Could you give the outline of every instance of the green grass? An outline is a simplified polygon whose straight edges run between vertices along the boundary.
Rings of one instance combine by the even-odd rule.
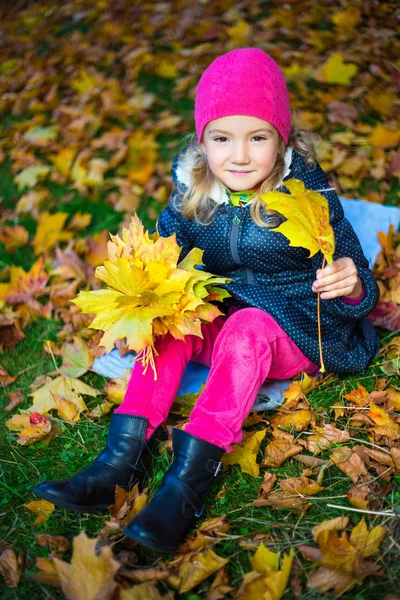
[[[70,540],[84,529],[89,536],[96,536],[102,528],[107,517],[107,511],[81,515],[58,507],[45,524],[33,527],[34,515],[22,505],[36,498],[31,491],[38,482],[46,479],[67,478],[89,465],[104,446],[110,419],[108,414],[97,423],[84,419],[73,425],[60,423],[61,433],[47,445],[42,443],[21,447],[15,443],[15,436],[10,431],[2,437],[3,474],[0,480],[3,493],[0,503],[0,539],[15,544],[15,549],[22,549],[28,565],[17,590],[6,588],[2,591],[3,600],[62,598],[61,592],[30,579],[36,570],[34,565],[36,556],[48,556],[48,550],[36,544],[36,536],[41,533],[66,536]],[[208,497],[204,519],[226,514],[231,525],[226,541],[219,542],[214,548],[220,556],[230,558],[228,569],[231,585],[238,589],[245,573],[251,570],[250,557],[253,553],[240,548],[237,542],[265,532],[270,536],[269,547],[275,551],[287,551],[303,543],[312,543],[311,528],[323,520],[347,514],[351,524],[359,523],[359,514],[326,507],[327,503],[347,506],[345,495],[350,486],[350,480],[333,465],[325,472],[324,491],[311,500],[311,508],[303,514],[282,509],[248,506],[257,496],[264,471],[256,478],[243,474],[238,466],[233,466],[216,481]],[[42,320],[28,330],[26,339],[19,345],[19,352],[5,352],[2,357],[2,364],[13,373],[25,371],[7,391],[22,389],[28,392],[29,383],[38,375],[52,371],[54,367],[51,357],[43,351],[41,339],[54,337],[58,325]],[[394,532],[383,542],[379,556],[389,578],[368,580],[341,597],[345,600],[383,598],[385,593],[399,586],[399,532]],[[360,381],[369,390],[373,389],[375,376],[380,374],[379,366],[372,366],[368,371],[353,378],[339,378],[324,386],[311,392],[309,396],[312,408],[327,420],[332,417],[329,409],[343,392],[347,393]],[[154,493],[172,457],[164,452],[154,460],[152,477],[149,483],[149,494]],[[299,476],[305,466],[294,460],[289,460],[277,469],[270,469],[279,479]],[[138,565],[149,567],[165,557],[143,548],[137,547]],[[206,598],[211,579],[205,581],[192,592],[180,597],[193,600]],[[383,509],[400,502],[400,491],[398,478],[394,481],[393,492],[382,505]],[[331,598],[304,588],[304,599]],[[219,500],[214,499],[221,485],[227,482],[227,495]],[[101,377],[93,374],[82,378],[99,387]],[[303,582],[312,564],[302,559],[301,564]],[[382,519],[370,517],[366,520],[372,525],[382,523]],[[353,430],[352,435],[360,439],[366,438],[363,434]],[[386,519],[386,526],[393,527],[394,519]],[[259,454],[270,439],[268,432]],[[25,409],[30,403],[27,398],[20,406]],[[295,599],[289,589],[284,598]],[[0,415],[3,422],[9,415],[2,411]],[[122,547],[119,541],[114,547],[115,553]],[[96,404],[97,399],[90,399],[89,406]],[[397,376],[391,383],[399,384]],[[327,452],[322,458],[330,457]],[[67,552],[65,559],[71,558]]]

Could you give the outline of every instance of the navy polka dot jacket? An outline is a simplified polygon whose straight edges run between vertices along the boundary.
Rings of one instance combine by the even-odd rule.
[[[320,365],[317,322],[317,294],[311,290],[317,269],[321,267],[323,258],[321,252],[308,259],[309,251],[300,247],[290,247],[288,239],[280,232],[257,226],[250,217],[250,206],[234,206],[229,203],[220,203],[212,224],[205,226],[183,217],[173,206],[181,193],[176,186],[168,206],[160,213],[157,224],[160,235],[166,237],[176,233],[177,242],[182,248],[180,260],[195,246],[204,250],[203,259],[205,270],[231,278],[233,283],[223,285],[232,295],[218,306],[224,313],[230,305],[257,307],[269,313],[289,335],[306,356],[316,364]],[[339,199],[334,191],[323,192],[329,203],[331,222],[335,234],[336,250],[333,258],[350,257],[354,260],[365,291],[364,299],[357,305],[349,305],[341,298],[321,300],[321,320],[324,363],[328,371],[340,374],[356,373],[364,370],[379,350],[379,339],[373,326],[366,317],[378,303],[379,289],[372,275],[358,239],[349,221],[345,218]],[[284,179],[295,178],[302,180],[307,188],[314,190],[329,189],[327,177],[319,165],[313,170],[308,170],[300,154],[293,150]],[[173,158],[172,171],[173,182],[181,190],[186,188],[178,178],[180,153]],[[282,185],[279,190],[289,192]]]

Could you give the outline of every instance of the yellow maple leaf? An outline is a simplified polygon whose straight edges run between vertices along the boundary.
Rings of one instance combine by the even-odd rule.
[[[76,155],[76,148],[72,147],[63,148],[56,154],[50,155],[49,158],[54,164],[57,170],[61,174],[66,177],[69,175],[73,161]]]
[[[267,430],[262,430],[254,433],[244,433],[242,442],[234,447],[233,451],[224,455],[222,459],[223,464],[226,465],[239,464],[244,472],[257,478],[259,474],[259,466],[256,462],[257,456],[261,443],[265,436]]]
[[[30,445],[44,439],[48,435],[52,428],[51,422],[45,417],[37,412],[33,412],[30,414],[17,414],[12,416],[5,424],[11,431],[18,431],[17,443],[24,445]]]
[[[52,214],[44,211],[40,216],[35,236],[32,242],[34,249],[36,255],[40,254],[53,247],[57,243],[61,241],[66,241],[72,237],[72,232],[62,230],[68,217],[68,214],[63,212],[59,212]]]
[[[30,304],[34,297],[42,293],[50,276],[45,272],[43,259],[41,256],[32,266],[30,270],[26,272],[20,267],[12,265],[10,268],[10,282],[6,284],[0,284],[0,299],[4,300],[8,303],[12,304],[17,303],[23,303]]]
[[[252,29],[251,25],[242,19],[234,23],[231,27],[228,27],[226,31],[233,44],[234,47],[238,47],[247,45],[250,38],[252,34]]]
[[[9,226],[3,226],[0,230],[0,241],[5,247],[7,251],[13,251],[22,246],[24,246],[28,243],[29,235],[28,231],[22,226],[18,225],[13,227]]]
[[[356,74],[358,69],[357,65],[350,63],[344,63],[342,54],[337,52],[332,54],[328,60],[322,65],[318,69],[315,74],[315,77],[318,81],[326,83],[346,85],[350,85],[352,79]]]
[[[24,506],[37,515],[37,516],[33,524],[38,525],[46,522],[49,517],[53,512],[55,508],[54,504],[43,499],[42,500],[34,501],[24,504]]]
[[[289,190],[290,194],[274,191],[261,195],[261,199],[265,201],[269,209],[276,210],[288,219],[273,230],[280,232],[290,240],[290,246],[303,247],[309,250],[311,258],[320,250],[330,265],[332,263],[335,246],[334,233],[329,220],[329,207],[326,198],[318,192],[307,190],[303,182],[296,179],[291,179],[284,182],[285,187]]]
[[[265,600],[280,600],[284,594],[288,581],[294,556],[294,552],[291,548],[288,555],[284,554],[282,560],[282,568],[279,570],[279,563],[280,553],[275,553],[270,550],[261,542],[255,554],[250,560],[254,570],[244,576],[243,583],[236,597],[241,600],[254,600],[259,598]]]
[[[179,564],[176,573],[172,573],[166,581],[181,594],[187,592],[211,575],[226,565],[230,559],[225,559],[217,555],[211,548],[208,548],[201,552],[194,553],[187,555],[190,559],[185,561],[178,558],[177,561],[173,561],[166,566],[173,566],[175,562]]]
[[[76,409],[80,412],[86,411],[87,407],[81,395],[82,394],[95,397],[98,394],[96,390],[78,379],[61,375],[29,394],[33,397],[33,405],[28,409],[20,412],[28,415],[32,412],[37,412],[41,414],[45,414],[54,409],[58,411],[60,407],[55,400],[55,395],[75,405]]]
[[[114,577],[121,565],[113,558],[111,546],[103,546],[96,556],[96,546],[99,538],[89,539],[84,531],[77,536],[73,540],[73,551],[71,563],[67,563],[56,557],[51,558],[60,585],[65,597],[71,600],[97,600],[101,598],[111,598],[117,587]]]
[[[337,518],[330,521],[325,521],[318,527],[313,529],[313,536],[319,547],[318,549],[305,544],[298,547],[304,557],[312,561],[320,567],[309,575],[308,587],[317,587],[319,591],[324,592],[331,590],[337,595],[349,590],[357,584],[361,584],[368,575],[382,575],[383,573],[376,564],[365,559],[374,555],[378,552],[379,546],[386,534],[386,528],[378,526],[369,531],[363,519],[352,531],[350,537],[345,530],[339,535],[338,530],[343,530],[347,524],[347,518]]]
[[[394,131],[387,128],[380,124],[378,124],[373,130],[369,137],[369,141],[372,145],[377,147],[388,148],[397,146],[400,140],[400,131],[398,130]]]

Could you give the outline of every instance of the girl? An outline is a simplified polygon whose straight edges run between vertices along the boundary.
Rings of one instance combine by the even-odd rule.
[[[153,499],[125,528],[126,535],[148,548],[163,552],[174,552],[203,510],[203,498],[221,467],[221,456],[241,440],[242,426],[265,379],[289,379],[304,371],[316,376],[319,366],[316,293],[322,292],[321,319],[324,357],[328,369],[341,375],[365,370],[380,347],[377,334],[366,317],[378,302],[378,289],[352,227],[344,217],[340,202],[315,158],[310,135],[291,126],[288,92],[282,73],[274,60],[258,48],[241,48],[219,57],[206,69],[197,85],[194,116],[197,136],[173,161],[172,175],[175,188],[169,204],[160,214],[157,224],[161,237],[175,234],[182,249],[181,260],[194,246],[204,250],[205,270],[233,279],[226,287],[232,296],[220,304],[223,315],[202,326],[203,339],[190,334],[181,342],[169,334],[156,340],[158,381],[154,381],[150,368],[144,376],[141,364],[136,361],[123,403],[114,411],[105,449],[88,469],[70,479],[41,483],[33,491],[57,505],[79,511],[97,510],[113,504],[116,484],[127,488],[143,480],[153,450],[176,395],[187,363],[192,360],[211,366],[209,377],[184,430],[173,429],[174,459]],[[308,250],[290,246],[285,236],[273,230],[285,219],[275,211],[269,211],[259,196],[275,188],[285,192],[284,180],[297,177],[309,188],[323,193],[328,199],[336,246],[333,264],[322,269],[322,253],[308,259]]]

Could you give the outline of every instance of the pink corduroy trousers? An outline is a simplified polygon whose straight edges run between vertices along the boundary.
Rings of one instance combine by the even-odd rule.
[[[179,389],[182,376],[189,361],[199,362],[211,368],[205,386],[198,399],[184,431],[223,448],[229,453],[242,438],[242,425],[251,411],[259,390],[266,378],[280,380],[293,378],[302,371],[315,375],[319,367],[306,357],[274,319],[263,310],[251,307],[245,308],[231,307],[227,315],[218,316],[213,322],[202,324],[203,339],[194,335],[187,335],[184,341],[175,339],[171,334],[156,338],[155,347],[160,355],[154,358],[158,377],[156,382],[150,365],[145,375],[140,361],[135,363],[123,402],[114,412],[142,416],[148,419],[146,439],[165,421]]]

